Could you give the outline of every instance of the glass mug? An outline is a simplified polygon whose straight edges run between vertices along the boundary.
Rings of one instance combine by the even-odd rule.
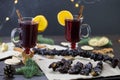
[[[70,42],[70,49],[76,49],[77,48],[77,44],[76,43],[80,41],[81,38],[87,38],[89,35],[91,31],[91,29],[89,25],[87,24],[82,24],[83,20],[83,18],[78,19],[78,15],[74,15],[73,18],[74,19],[65,19],[65,37],[68,42]],[[87,32],[86,35],[83,35],[82,33],[82,29],[84,29],[85,28]]]
[[[11,33],[11,41],[15,44],[20,43],[20,44],[24,49],[23,54],[22,52],[23,59],[24,57],[26,61],[27,58],[29,58],[33,56],[33,54],[30,50],[30,48],[34,47],[35,46],[36,46],[37,39],[38,29],[38,23],[32,21],[33,18],[31,17],[23,17],[22,19],[18,19],[19,28],[18,26],[18,28],[14,28]],[[19,40],[15,40],[15,35],[17,31],[19,34]]]

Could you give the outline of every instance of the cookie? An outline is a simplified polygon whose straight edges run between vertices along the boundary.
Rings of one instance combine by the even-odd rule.
[[[113,50],[113,48],[102,48],[104,49],[94,50],[91,52],[99,54],[107,55],[111,57],[114,57]]]
[[[81,49],[86,50],[93,50],[94,48],[90,46],[86,45],[82,46],[81,45]]]
[[[45,48],[46,46],[47,45],[41,44],[37,44],[37,48]]]
[[[13,49],[14,51],[23,52],[23,49],[18,47],[14,47]]]
[[[102,48],[104,49],[97,50],[93,50],[92,52],[104,54],[111,53],[113,53],[113,49],[111,48]]]
[[[20,63],[21,61],[21,60],[13,58],[11,59],[7,59],[3,62],[6,64],[11,65],[16,65]]]
[[[71,44],[67,42],[61,42],[61,45],[65,46],[69,46]]]

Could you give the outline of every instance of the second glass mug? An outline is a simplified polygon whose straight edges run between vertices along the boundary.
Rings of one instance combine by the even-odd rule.
[[[81,38],[86,38],[90,35],[91,29],[89,25],[87,24],[82,24],[83,20],[83,17],[79,19],[78,20],[78,15],[74,15],[73,18],[74,19],[65,19],[65,36],[66,40],[70,42],[70,49],[76,49],[77,47],[77,42],[79,42]],[[85,34],[87,35],[83,35],[82,33],[82,29],[86,28],[87,33]]]
[[[35,46],[36,46],[37,39],[38,29],[38,23],[32,21],[33,18],[31,17],[23,17],[22,19],[18,19],[19,27],[18,28],[14,28],[11,33],[11,41],[15,44],[20,43],[20,44],[24,49],[23,53],[22,51],[23,62],[25,62],[27,59],[32,57],[33,56],[33,52],[29,51],[31,50],[29,49]],[[17,31],[19,34],[19,40],[15,40],[15,35]]]

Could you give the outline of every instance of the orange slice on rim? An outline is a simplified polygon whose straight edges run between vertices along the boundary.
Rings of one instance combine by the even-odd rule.
[[[65,21],[66,17],[68,19],[73,19],[73,16],[71,12],[67,10],[63,10],[61,11],[57,14],[57,16],[58,22],[63,26],[65,26]]]
[[[33,21],[38,23],[38,32],[44,32],[48,25],[48,22],[46,18],[44,18],[46,17],[42,15],[38,15],[34,17],[33,20]]]

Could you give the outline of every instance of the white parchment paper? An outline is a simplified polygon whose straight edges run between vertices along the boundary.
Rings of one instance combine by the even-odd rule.
[[[43,59],[42,56],[37,55],[35,56],[34,57],[35,60],[39,66],[45,74],[48,79],[51,80],[67,80],[81,78],[85,79],[88,78],[93,78],[93,76],[92,75],[86,76],[78,74],[77,75],[75,74],[76,75],[68,74],[62,74],[58,72],[54,72],[53,70],[48,68],[48,67],[52,62],[56,62],[61,60],[62,57],[61,57],[57,59],[58,58],[52,59],[48,59],[44,57]],[[120,75],[120,69],[118,67],[114,68],[111,67],[110,64],[103,62],[103,69],[102,73],[98,76],[96,77],[102,77],[100,76],[106,77],[111,76]],[[88,64],[86,63],[91,62],[93,65],[94,67],[98,62],[97,60],[96,62],[88,58],[77,57],[73,62],[73,64],[74,64],[79,61],[83,63],[84,64]]]

